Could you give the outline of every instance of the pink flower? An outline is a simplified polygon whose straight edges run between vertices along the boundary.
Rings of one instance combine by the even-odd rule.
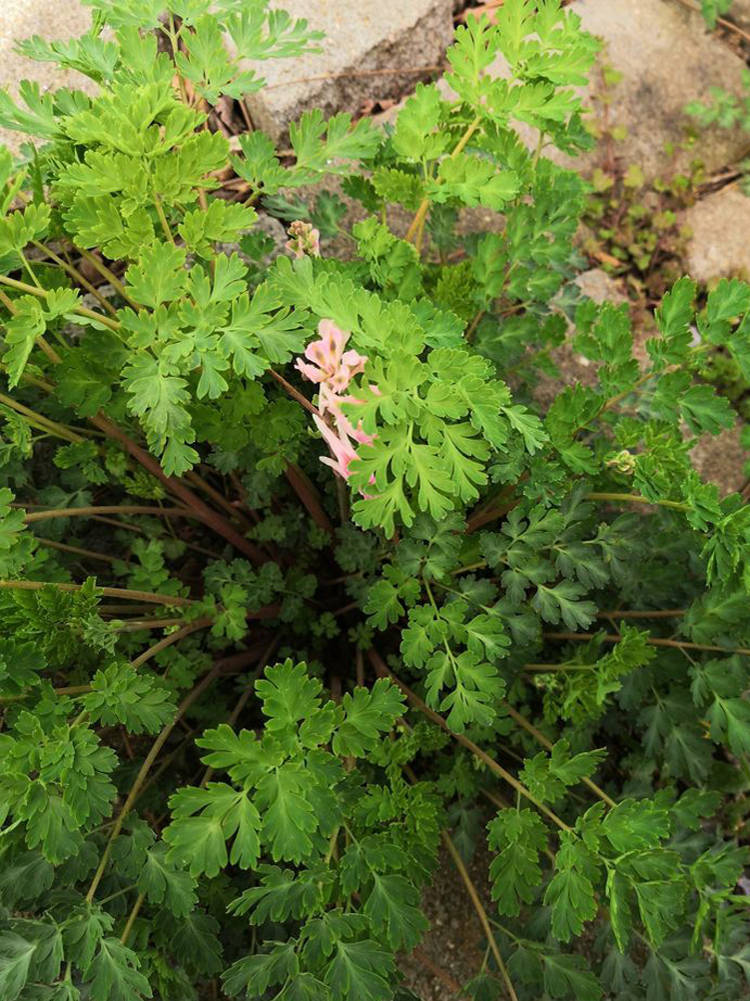
[[[320,339],[309,344],[305,350],[306,361],[297,358],[296,367],[302,375],[319,386],[318,402],[319,414],[314,415],[314,422],[326,443],[332,456],[321,456],[321,461],[332,468],[337,475],[346,480],[351,476],[350,465],[358,456],[355,445],[371,446],[376,438],[363,430],[361,421],[355,426],[342,410],[342,404],[355,404],[365,402],[349,394],[343,395],[353,377],[362,372],[368,359],[354,350],[344,350],[351,334],[342,330],[330,319],[322,319],[318,328]],[[377,387],[371,386],[371,391],[378,393]],[[326,415],[331,419],[333,426],[325,419]],[[375,482],[372,476],[370,482]]]
[[[305,348],[305,356],[308,362],[297,359],[296,367],[306,378],[315,383],[326,384],[332,393],[338,394],[345,390],[353,376],[362,372],[367,359],[354,350],[344,350],[351,333],[340,330],[331,319],[322,319],[319,324],[318,331],[320,335],[320,340],[312,342]]]
[[[288,250],[294,253],[296,258],[301,258],[307,255],[320,257],[320,232],[308,222],[298,220],[291,223],[289,230],[290,239],[285,245]]]
[[[314,422],[327,444],[334,458],[326,456],[321,456],[321,462],[330,466],[338,476],[347,480],[351,474],[349,467],[352,461],[359,458],[346,433],[337,434],[316,413],[313,417]]]
[[[325,382],[320,385],[318,408],[322,414],[331,414],[338,429],[345,434],[359,443],[371,445],[375,438],[363,431],[361,420],[355,429],[348,417],[344,414],[341,407],[342,403],[354,404],[363,402],[352,395],[340,396],[330,390]]]

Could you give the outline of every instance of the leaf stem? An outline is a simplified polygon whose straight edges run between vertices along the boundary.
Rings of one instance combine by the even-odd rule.
[[[511,1001],[518,1001],[518,998],[494,936],[487,914],[474,884],[450,836],[446,830],[441,830],[441,837],[462,880],[476,912],[488,943],[496,962]]]
[[[113,587],[104,587],[96,585],[96,595],[122,598],[142,602],[172,606],[187,606],[195,604],[194,600],[183,597],[153,592]],[[84,585],[62,582],[50,582],[23,580],[0,580],[0,590],[40,590],[47,587],[51,587],[62,591],[79,592]]]
[[[28,422],[37,429],[56,436],[72,443],[79,443],[86,440],[83,436],[25,406],[6,394],[0,393],[0,402],[6,406],[27,418]]]
[[[405,240],[414,244],[419,252],[421,245],[424,225],[430,202],[429,196],[425,196],[420,204],[405,236]],[[451,153],[449,158],[454,159],[465,149],[474,133],[483,121],[483,116],[477,115],[464,132],[456,146]]]
[[[47,298],[49,291],[28,284],[6,276],[0,275],[0,283],[25,293],[34,295],[41,298]],[[73,312],[94,320],[115,331],[119,331],[121,326],[119,322],[87,308],[80,306],[74,308]],[[60,361],[59,356],[57,361]]]
[[[180,704],[172,720],[163,727],[142,764],[125,801],[114,823],[98,866],[87,892],[85,899],[88,904],[92,903],[107,866],[114,844],[146,778],[160,751],[174,728],[194,701],[207,689],[221,672],[221,665],[217,662],[203,678],[185,697]]]
[[[750,648],[740,647],[732,648],[682,641],[649,637],[646,642],[652,645],[683,650],[692,650],[721,653],[728,655],[738,654],[750,657]],[[570,641],[586,642],[596,638],[605,643],[619,643],[622,639],[621,634],[603,635],[592,633],[543,632],[543,637],[547,639]]]
[[[205,628],[213,624],[214,618],[206,616],[188,623],[180,629],[173,633],[169,634],[150,647],[131,662],[132,667],[137,668],[166,648],[181,640],[192,633]]]
[[[114,317],[117,312],[115,308],[81,272],[58,255],[47,245],[35,240],[31,243],[48,256],[53,261],[76,281],[84,289],[95,297],[100,304],[104,308]]]
[[[128,515],[137,514],[164,517],[182,516],[189,517],[198,517],[195,513],[181,506],[165,507],[143,505],[104,505],[102,506],[88,506],[73,508],[61,508],[36,511],[26,514],[24,521],[28,524],[45,520],[68,517],[84,517],[96,514],[113,514]]]
[[[548,751],[552,751],[553,747],[553,743],[542,733],[513,707],[509,703],[505,702],[503,706],[510,717]],[[582,780],[584,784],[611,808],[618,806],[616,802],[588,777],[583,777]]]
[[[641,495],[623,493],[593,492],[585,495],[587,500],[600,501],[606,501],[660,506],[685,512],[691,511],[691,506],[683,502],[659,499],[652,500]]]
[[[371,648],[368,652],[368,657],[376,673],[381,677],[387,677],[400,688],[411,704],[473,754],[491,770],[535,806],[561,830],[569,833],[573,829],[541,802],[517,779],[477,745],[463,734],[451,730],[444,718],[432,709],[389,669],[376,651]]]

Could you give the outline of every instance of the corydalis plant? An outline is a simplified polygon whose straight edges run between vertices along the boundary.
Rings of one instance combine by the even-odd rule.
[[[240,996],[281,1001],[402,1001],[398,958],[426,934],[421,891],[441,892],[440,845],[475,908],[487,958],[462,990],[472,998],[678,1001],[740,996],[748,967],[746,903],[737,886],[746,862],[749,508],[699,479],[688,458],[695,439],[733,424],[732,408],[697,378],[707,349],[717,346],[749,375],[750,287],[724,280],[698,305],[693,282],[682,278],[659,305],[645,363],[636,361],[628,311],[580,300],[573,240],[586,197],[583,180],[543,156],[550,145],[570,154],[589,145],[576,88],[585,82],[597,45],[559,4],[505,0],[496,17],[460,28],[449,54],[451,98],[435,85],[419,85],[389,131],[312,111],[293,126],[284,156],[257,130],[238,137],[239,153],[208,127],[207,105],[262,84],[240,61],[302,51],[305,27],[258,3],[96,1],[93,31],[66,44],[30,42],[24,51],[86,73],[100,85],[99,96],[21,88],[21,104],[0,97],[1,124],[30,132],[38,143],[0,159],[0,616],[0,997],[5,1001],[173,1001]],[[542,408],[532,395],[539,373],[553,371],[551,349],[567,340],[591,361],[592,385],[565,386]],[[351,227],[351,258],[333,258],[328,240],[344,225],[340,196],[305,188],[334,174],[365,217]],[[276,255],[254,223],[259,210],[289,221],[293,256]],[[488,851],[492,907],[473,884]],[[471,229],[469,208],[498,214],[491,231]],[[402,238],[385,224],[396,205],[411,219]],[[517,123],[537,131],[532,153],[518,140]],[[502,80],[487,71],[500,55],[510,70]],[[335,475],[320,462],[329,441]]]

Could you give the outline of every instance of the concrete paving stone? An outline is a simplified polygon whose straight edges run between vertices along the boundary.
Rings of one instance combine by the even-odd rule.
[[[48,40],[66,39],[86,33],[91,23],[91,10],[82,6],[77,0],[5,0],[0,18],[0,87],[7,87],[14,94],[21,79],[36,80],[44,90],[68,87],[94,92],[96,86],[91,80],[72,70],[63,70],[51,63],[35,62],[13,52],[17,42],[36,34]],[[15,151],[24,140],[23,134],[0,128],[0,144],[5,144]]]
[[[354,71],[386,69],[414,70],[419,67],[439,64],[452,38],[452,0],[360,0],[355,4],[334,0],[278,0],[278,4],[296,18],[306,18],[311,29],[325,31],[325,37],[320,44],[322,52],[291,58],[247,63],[267,80],[267,88],[247,97],[246,104],[255,124],[277,140],[284,136],[290,122],[298,119],[305,110],[319,107],[327,117],[338,111],[356,112],[367,98],[395,98],[411,91],[419,78],[414,73],[370,76],[343,76],[320,80],[308,78]]]

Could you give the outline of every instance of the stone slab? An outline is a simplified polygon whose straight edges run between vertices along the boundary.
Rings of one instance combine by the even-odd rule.
[[[714,193],[708,195],[685,211],[680,222],[690,231],[685,252],[686,271],[696,280],[707,283],[718,278],[735,276],[750,279],[750,197],[744,195],[737,185],[730,185]]]
[[[327,117],[338,111],[357,112],[362,103],[370,97],[397,98],[411,91],[419,77],[413,73],[414,68],[439,64],[452,38],[452,0],[358,0],[357,4],[338,0],[277,0],[294,18],[307,18],[310,28],[325,31],[325,37],[320,44],[322,51],[294,58],[247,64],[267,80],[267,88],[246,98],[246,104],[255,125],[267,132],[277,141],[285,135],[288,125],[308,109],[320,108]],[[348,76],[320,79],[311,78],[357,70],[402,69],[410,73],[367,76]]]
[[[7,87],[15,94],[20,79],[36,80],[43,89],[56,89],[60,87],[73,87],[91,92],[96,87],[91,80],[72,70],[62,70],[53,64],[35,62],[13,52],[16,42],[37,34],[49,40],[71,38],[85,33],[91,25],[91,8],[85,8],[75,0],[5,0],[0,15],[0,87]],[[15,151],[25,138],[21,133],[0,129],[0,144],[5,144]]]

